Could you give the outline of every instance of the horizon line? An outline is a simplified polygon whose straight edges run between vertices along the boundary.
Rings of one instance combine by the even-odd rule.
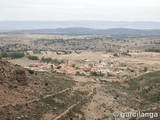
[[[74,21],[83,21],[81,22],[86,21],[100,22],[159,22],[160,24],[160,21],[141,21],[143,20],[137,21],[128,21],[120,20],[116,21],[106,20],[0,20],[0,22],[31,22],[29,21],[38,22],[58,22],[56,21],[61,22]]]

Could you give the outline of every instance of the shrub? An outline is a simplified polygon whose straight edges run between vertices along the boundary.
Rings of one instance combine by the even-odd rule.
[[[94,72],[89,73],[93,76],[102,76],[100,77],[106,76],[104,74],[100,72],[101,73]]]
[[[48,84],[49,83],[45,82],[45,86],[48,86]]]
[[[29,70],[27,71],[31,74],[34,74],[34,71],[33,70]]]
[[[77,71],[75,75],[80,76],[85,76],[85,74],[83,73],[81,73]]]
[[[62,66],[58,66],[57,69],[60,69],[61,67]]]
[[[114,53],[113,56],[118,56],[118,54],[116,53]]]
[[[76,67],[76,65],[74,64],[72,64],[72,67]]]

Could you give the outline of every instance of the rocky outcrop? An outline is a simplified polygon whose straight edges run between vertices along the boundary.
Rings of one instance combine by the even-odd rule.
[[[4,83],[11,82],[26,83],[27,79],[27,77],[26,70],[23,68],[19,66],[14,65],[7,61],[3,59],[0,59],[0,67],[1,65],[0,70],[0,82]]]

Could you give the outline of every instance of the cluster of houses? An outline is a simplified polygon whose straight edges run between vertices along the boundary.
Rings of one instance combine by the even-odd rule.
[[[122,66],[121,62],[120,61],[115,59],[116,60],[109,60],[103,59],[98,61],[100,62],[91,61],[87,59],[84,60],[80,62],[75,63],[73,60],[73,62],[69,61],[65,61],[65,62],[58,65],[56,65],[49,63],[35,63],[25,68],[40,72],[46,72],[51,70],[60,73],[68,74],[73,75],[82,75],[89,76],[94,72],[103,74],[105,76],[117,76],[125,74],[128,72],[129,72],[133,69],[130,67],[126,66]]]

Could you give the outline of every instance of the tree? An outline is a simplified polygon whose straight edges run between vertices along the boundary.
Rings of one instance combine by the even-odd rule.
[[[1,58],[2,57],[6,58],[10,56],[9,55],[7,52],[2,52],[1,54]]]
[[[148,70],[148,67],[145,66],[143,70],[145,72],[149,71]]]

